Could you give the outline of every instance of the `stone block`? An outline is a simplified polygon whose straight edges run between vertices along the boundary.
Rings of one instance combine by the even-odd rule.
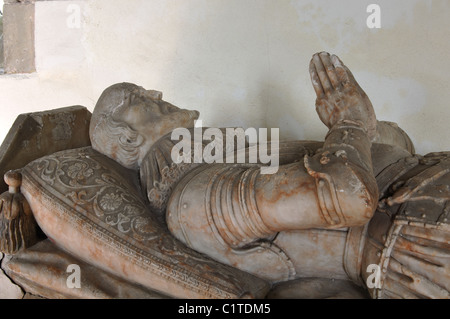
[[[4,65],[5,73],[31,73],[35,71],[35,57],[34,34],[34,3],[30,2],[5,2],[3,12],[3,34],[4,56]]]
[[[63,150],[82,147],[90,145],[89,128],[91,114],[84,106],[72,106],[48,111],[22,114],[18,116],[0,147],[0,194],[7,190],[7,186],[3,179],[3,175],[9,170],[22,168],[30,162],[41,157]]]

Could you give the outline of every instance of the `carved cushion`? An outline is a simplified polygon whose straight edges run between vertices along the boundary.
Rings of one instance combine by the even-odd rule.
[[[89,147],[57,152],[32,162],[22,169],[23,176],[22,191],[29,203],[38,224],[48,237],[59,246],[73,255],[89,263],[113,274],[170,296],[185,298],[215,298],[264,297],[269,287],[266,282],[249,274],[216,262],[203,255],[191,250],[172,236],[165,225],[150,211],[139,187],[137,173],[126,169]]]
[[[57,247],[47,239],[31,247],[11,256],[2,262],[1,266],[8,276],[26,292],[36,296],[52,299],[154,299],[168,298],[166,296],[103,271],[68,254]],[[77,280],[77,270],[70,266],[78,265],[80,275]]]

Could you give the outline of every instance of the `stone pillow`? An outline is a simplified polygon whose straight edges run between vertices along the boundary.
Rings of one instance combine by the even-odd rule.
[[[90,147],[86,147],[59,152],[32,162],[23,168],[22,191],[30,205],[38,225],[53,242],[71,254],[91,264],[120,277],[173,297],[186,298],[219,298],[264,297],[270,287],[265,281],[246,273],[219,263],[190,249],[173,237],[165,225],[148,208],[138,184],[137,173],[124,168],[112,160],[95,151]]]

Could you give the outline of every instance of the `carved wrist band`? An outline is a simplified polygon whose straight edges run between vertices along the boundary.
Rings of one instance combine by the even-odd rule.
[[[368,133],[367,128],[364,127],[363,123],[362,123],[358,121],[346,120],[342,120],[338,122],[328,131],[328,132],[325,137],[325,139],[327,139],[329,135],[330,135],[337,130],[346,130],[353,129],[362,131],[366,134]]]

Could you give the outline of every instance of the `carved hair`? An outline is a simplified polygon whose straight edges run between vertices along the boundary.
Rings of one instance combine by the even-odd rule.
[[[131,169],[138,169],[139,147],[144,141],[143,136],[133,129],[123,121],[118,121],[111,117],[105,116],[103,120],[98,123],[95,130],[94,138],[92,138],[92,147],[96,150],[120,163],[121,165]]]
[[[131,94],[140,94],[144,89],[132,83],[119,83],[111,86],[104,90],[95,107],[92,116],[90,126],[90,137],[93,149],[115,160],[127,168],[138,169],[139,146],[144,142],[144,137],[130,127],[126,122],[115,119],[115,115],[119,113],[124,106],[128,106],[124,101],[129,98]]]

